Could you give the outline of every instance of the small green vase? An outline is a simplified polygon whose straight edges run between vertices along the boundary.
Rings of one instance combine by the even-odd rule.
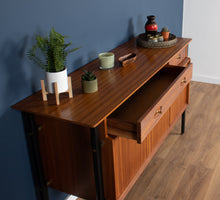
[[[93,93],[97,91],[98,91],[98,84],[97,77],[96,79],[91,81],[83,80],[82,81],[82,88],[84,93]]]

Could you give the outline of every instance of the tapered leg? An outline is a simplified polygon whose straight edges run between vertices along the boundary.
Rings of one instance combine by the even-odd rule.
[[[182,136],[185,132],[185,110],[182,114],[181,125],[181,134]]]
[[[34,120],[33,115],[26,113],[22,113],[23,120],[26,138],[28,149],[29,156],[31,167],[34,184],[35,187],[36,197],[37,200],[49,200],[48,191],[48,189],[44,175],[43,169],[40,152],[39,145],[38,135],[38,131]]]
[[[92,128],[90,129],[91,135],[92,150],[93,156],[94,174],[95,176],[96,194],[96,199],[99,200],[104,200],[104,195],[103,180],[102,171],[101,154],[101,150],[99,137],[99,133],[98,128]]]

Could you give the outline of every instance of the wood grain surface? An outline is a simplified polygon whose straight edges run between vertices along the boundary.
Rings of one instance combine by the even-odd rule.
[[[44,173],[49,186],[57,190],[67,193],[76,195],[86,199],[95,199],[96,195],[95,188],[95,184],[93,170],[93,163],[92,150],[90,136],[90,132],[89,128],[80,126],[67,122],[46,117],[39,116],[35,116],[35,120],[38,126],[42,128],[39,129],[39,140],[42,162],[43,160]]]
[[[218,114],[220,110],[219,104],[220,100],[220,86],[211,84],[196,82],[191,82],[190,102],[186,112],[186,130],[184,135],[179,136],[180,128],[180,120],[178,121],[173,129],[139,179],[124,200],[133,200],[137,199],[142,200],[208,200],[220,200],[220,192],[219,188],[220,184],[220,136],[219,132],[220,128],[220,115]],[[176,109],[174,106],[173,110],[176,114]]]
[[[60,106],[55,106],[55,99],[54,95],[49,95],[47,103],[42,101],[41,91],[27,98],[13,106],[14,109],[26,112],[65,120],[73,122],[73,123],[91,127],[95,127],[99,124],[117,108],[154,75],[158,71],[167,63],[175,57],[178,53],[182,54],[182,50],[186,48],[191,39],[178,38],[178,41],[176,45],[170,48],[162,49],[147,49],[136,46],[135,38],[111,51],[115,53],[115,68],[108,70],[100,70],[98,58],[83,67],[84,69],[88,69],[94,72],[98,80],[98,92],[90,94],[83,94],[81,86],[81,76],[83,72],[81,68],[70,74],[72,80],[73,92],[73,98],[69,99],[67,95],[60,95]],[[117,60],[119,57],[132,52],[136,53],[137,57],[135,62],[129,66],[123,68]]]
[[[183,49],[174,56],[169,62],[170,65],[180,65],[181,67],[180,63],[186,58],[188,51],[187,53],[188,49],[187,47]]]
[[[152,130],[143,141],[141,144],[139,144],[133,140],[120,137],[116,137],[113,141],[114,161],[114,176],[116,192],[116,199],[121,200],[125,198],[127,194],[153,157],[169,133],[172,128],[183,112],[187,105],[187,97],[186,99],[187,85],[177,99],[173,103],[170,109],[165,112],[164,114]],[[173,107],[180,112],[173,112],[172,106]],[[170,115],[173,115],[171,120]],[[180,137],[180,131],[179,134]]]
[[[123,104],[115,111],[108,117],[108,132],[113,135],[119,135],[129,138],[137,140],[138,143],[140,143],[145,139],[152,129],[161,118],[165,112],[169,109],[171,105],[186,86],[190,82],[192,75],[192,63],[187,68],[181,67],[174,67],[169,66],[165,67],[161,70],[143,86]],[[136,131],[137,137],[133,136]],[[124,130],[124,136],[122,133]]]
[[[177,92],[172,92],[169,97],[164,99],[163,103],[167,105],[167,109],[151,130],[149,134],[138,138],[143,144],[137,144],[137,141],[121,137],[108,135],[107,117],[111,114],[130,97],[146,83],[170,61],[176,64],[183,63],[187,64],[190,61],[183,59],[187,52],[187,47],[191,39],[178,38],[177,44],[171,48],[163,49],[147,49],[136,46],[135,38],[111,51],[115,53],[115,61],[117,61],[119,57],[132,52],[137,55],[136,61],[129,66],[123,67],[117,62],[115,62],[115,67],[109,70],[100,70],[98,58],[83,67],[83,68],[94,72],[98,80],[98,85],[99,91],[91,94],[82,94],[81,81],[82,68],[70,74],[72,80],[73,92],[74,97],[70,100],[66,94],[60,94],[60,105],[56,106],[55,95],[48,95],[48,101],[43,103],[42,99],[41,92],[36,93],[13,106],[13,108],[20,110],[24,112],[33,113],[38,124],[43,127],[39,132],[40,147],[46,178],[52,188],[76,195],[89,200],[95,199],[95,192],[93,166],[89,127],[98,127],[100,132],[104,189],[106,200],[123,200],[127,194],[152,158],[186,107],[188,100],[189,85],[187,85],[191,78],[192,67],[183,68],[183,71],[187,71],[185,85],[181,86],[182,83],[170,85],[175,87]],[[178,79],[185,78],[184,74],[179,73]],[[194,171],[193,167],[189,169],[189,174]],[[166,99],[172,99],[168,106]],[[146,124],[148,120],[144,118],[142,121]],[[132,124],[129,128],[133,131],[134,128]],[[173,162],[178,162],[178,159],[174,159]],[[132,131],[131,137],[135,137]],[[183,87],[180,91],[179,87]]]

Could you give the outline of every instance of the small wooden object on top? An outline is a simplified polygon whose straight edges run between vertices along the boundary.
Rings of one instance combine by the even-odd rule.
[[[131,53],[127,54],[123,56],[119,57],[118,61],[120,62],[123,67],[127,66],[133,63],[134,63],[134,62],[136,59],[136,54],[134,53]]]
[[[43,101],[47,101],[48,100],[47,95],[50,93],[46,91],[45,85],[45,81],[43,80],[41,80],[42,95]],[[58,85],[56,81],[54,84],[53,82],[55,92],[56,104],[56,105],[60,105],[60,100],[59,98]],[[71,78],[72,77],[68,76],[68,89],[69,90],[65,91],[69,93],[69,98],[73,98],[72,86],[71,82]]]

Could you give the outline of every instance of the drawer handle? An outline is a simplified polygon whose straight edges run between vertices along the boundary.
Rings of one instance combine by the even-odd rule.
[[[185,84],[187,81],[185,76],[184,78],[181,82],[181,84]]]
[[[155,116],[156,117],[160,115],[161,113],[162,115],[162,106],[160,106],[160,108],[156,110],[154,117]]]
[[[50,180],[46,182],[47,187],[48,186],[51,186],[52,182],[52,180]]]
[[[38,132],[42,131],[43,127],[42,126],[38,126],[37,128]]]
[[[180,54],[177,58],[177,59],[181,59],[181,55]]]

